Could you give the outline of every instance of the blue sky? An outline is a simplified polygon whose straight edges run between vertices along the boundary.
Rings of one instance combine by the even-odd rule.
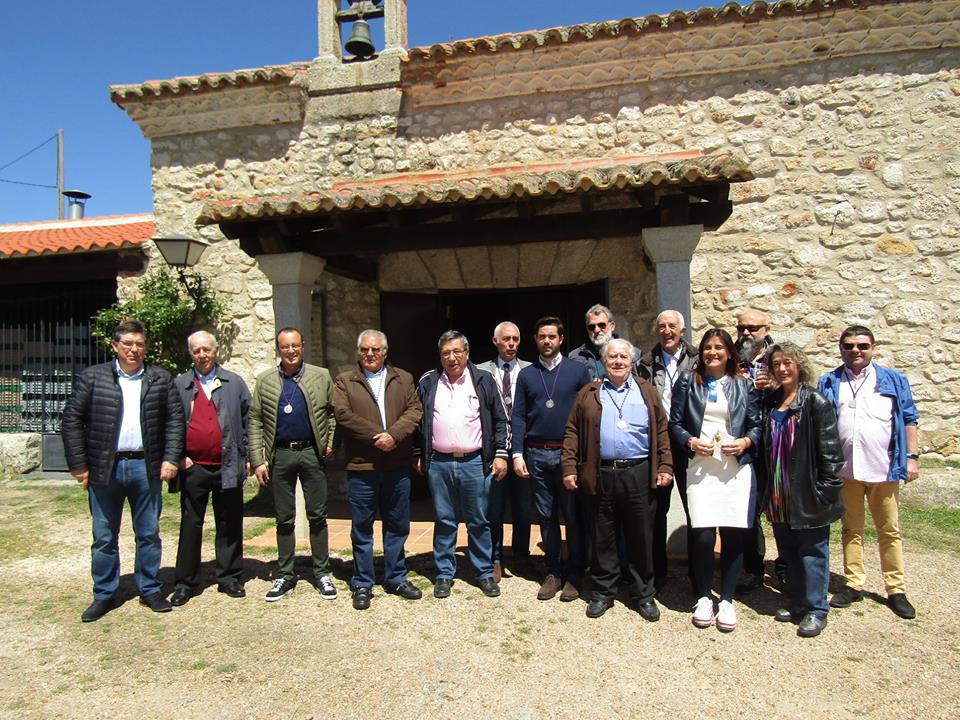
[[[56,142],[50,142],[18,162],[9,163],[64,129],[64,186],[92,193],[87,216],[151,212],[149,145],[133,122],[109,100],[108,85],[307,60],[316,56],[316,0],[95,0],[86,4],[61,0],[3,0],[0,21],[0,179],[0,219],[0,224],[56,219],[56,190],[11,182],[56,185]],[[680,8],[690,9],[707,4],[685,0],[426,0],[408,0],[408,16],[411,47],[463,38],[660,13]]]

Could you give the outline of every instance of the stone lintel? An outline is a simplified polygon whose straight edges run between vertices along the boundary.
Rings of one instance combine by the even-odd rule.
[[[310,96],[354,93],[358,91],[400,86],[402,53],[395,50],[382,53],[372,59],[344,62],[330,54],[318,57],[298,82]]]
[[[690,263],[703,231],[703,225],[686,225],[654,228],[646,228],[641,231],[643,245],[656,267],[658,312],[668,308],[681,311],[687,320],[686,339],[690,342],[691,308],[691,290]]]

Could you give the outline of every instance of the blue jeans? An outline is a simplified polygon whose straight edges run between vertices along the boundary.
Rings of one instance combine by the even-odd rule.
[[[158,579],[161,558],[161,541],[159,533],[159,518],[162,505],[161,480],[148,480],[145,460],[117,459],[113,476],[107,485],[91,484],[87,488],[92,521],[91,572],[94,585],[94,599],[105,600],[113,597],[119,585],[120,561],[118,544],[121,522],[125,501],[129,500],[136,543],[135,566],[135,579],[141,598],[161,592],[161,585]]]
[[[532,502],[531,480],[516,476],[511,467],[502,481],[493,480],[490,488],[488,510],[493,550],[493,562],[502,562],[503,548],[503,529],[505,512],[508,499],[510,503],[512,524],[512,547],[515,560],[529,559],[530,524],[530,510]]]
[[[436,515],[434,531],[434,556],[438,579],[452,579],[456,572],[456,560],[455,556],[458,526],[461,519],[467,525],[468,539],[468,556],[476,581],[492,578],[493,569],[491,536],[486,510],[492,476],[485,474],[483,460],[478,453],[468,460],[456,459],[446,455],[434,453],[429,463],[428,478]]]
[[[576,582],[582,578],[585,570],[585,550],[584,523],[575,491],[567,490],[563,485],[560,463],[561,449],[545,449],[528,447],[525,451],[525,461],[531,477],[545,555],[546,572]],[[562,542],[560,526],[561,516],[565,525],[568,556],[566,563],[562,562]]]
[[[373,536],[374,522],[378,509],[381,517],[384,552],[384,583],[388,585],[400,585],[408,579],[404,556],[404,544],[410,531],[410,476],[405,468],[388,471],[348,471],[347,498],[351,508],[352,525],[351,534],[354,562],[354,575],[350,582],[352,588],[372,588],[375,582],[373,551]]]
[[[791,610],[800,611],[811,611],[820,619],[826,618],[829,610],[827,598],[829,579],[829,526],[803,529],[794,529],[784,523],[773,523],[773,529],[779,550],[786,564],[786,588],[791,604]]]

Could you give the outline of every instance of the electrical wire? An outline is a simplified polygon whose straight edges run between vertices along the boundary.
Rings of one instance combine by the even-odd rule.
[[[53,140],[57,139],[57,135],[55,134],[44,141],[35,147],[11,161],[1,166],[0,167],[0,171],[2,171],[41,148]]]

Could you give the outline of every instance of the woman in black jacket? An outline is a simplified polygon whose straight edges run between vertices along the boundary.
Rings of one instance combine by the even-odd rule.
[[[829,525],[843,515],[842,484],[838,474],[843,462],[836,420],[830,403],[809,385],[815,376],[802,350],[791,342],[773,344],[766,354],[767,366],[780,387],[768,395],[764,404],[763,438],[761,450],[764,485],[761,505],[772,524],[778,547],[786,562],[786,588],[790,606],[776,611],[776,621],[799,621],[797,634],[802,637],[813,637],[819,634],[827,623],[829,571]]]
[[[682,374],[673,387],[669,429],[673,443],[684,450],[674,474],[685,476],[692,543],[690,551],[697,602],[692,619],[694,625],[703,628],[716,624],[721,631],[731,631],[737,626],[733,599],[736,583],[742,567],[744,537],[755,522],[757,487],[752,465],[755,449],[760,443],[761,412],[759,395],[750,381],[738,376],[738,359],[732,338],[723,329],[711,329],[705,333],[699,345],[697,364],[693,372]],[[714,551],[718,527],[721,539],[721,569],[720,602],[715,615],[711,593],[715,564]]]

